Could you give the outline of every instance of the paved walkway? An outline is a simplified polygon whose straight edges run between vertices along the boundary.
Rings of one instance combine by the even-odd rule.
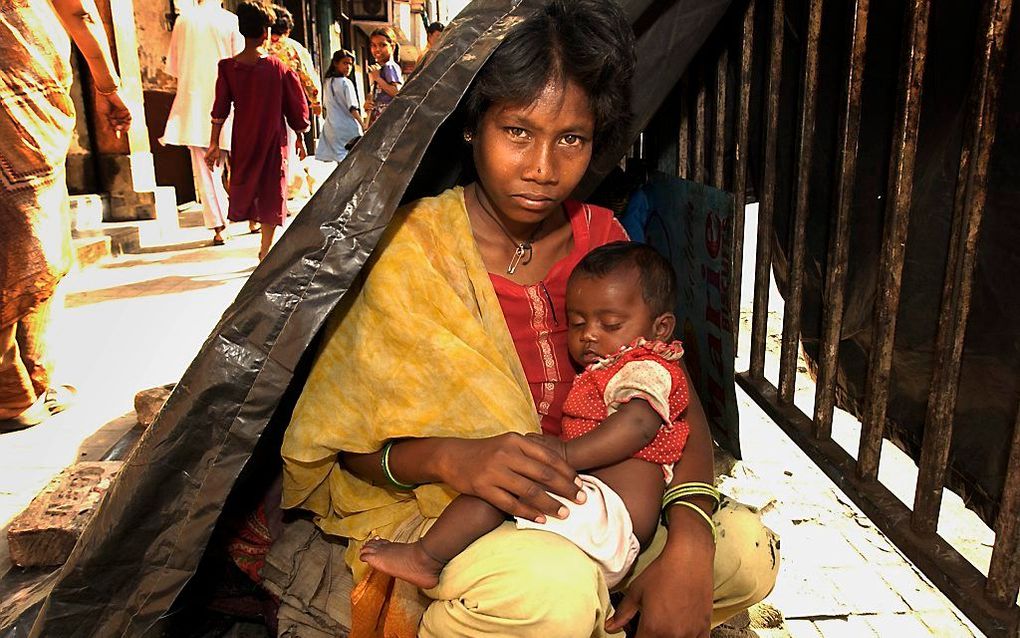
[[[257,263],[258,236],[240,234],[223,246],[172,252],[120,256],[68,276],[61,285],[66,306],[55,314],[51,335],[55,382],[75,385],[79,391],[78,401],[68,410],[31,429],[0,435],[0,529],[10,521],[54,475],[73,462],[101,457],[135,421],[119,418],[133,411],[133,395],[140,390],[177,381],[220,316]],[[237,224],[233,231],[242,233],[246,226]]]
[[[72,408],[42,425],[22,432],[0,435],[0,529],[6,525],[56,473],[75,460],[100,458],[132,426],[133,396],[138,390],[177,381],[214,325],[256,264],[257,237],[243,234],[224,246],[145,255],[125,255],[72,275],[65,281],[66,307],[57,320],[53,341],[58,380],[78,385],[81,400]],[[763,507],[769,524],[782,535],[783,565],[778,586],[768,600],[787,617],[785,628],[756,630],[758,636],[907,638],[933,636],[956,638],[981,635],[948,602],[778,429],[748,398],[738,391],[745,460],[724,487],[746,501]],[[4,540],[0,540],[0,575],[6,571]],[[802,390],[809,391],[809,381],[801,379]]]

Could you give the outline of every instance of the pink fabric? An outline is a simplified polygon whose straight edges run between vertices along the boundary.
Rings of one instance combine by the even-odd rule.
[[[616,354],[592,364],[576,379],[564,405],[563,430],[562,439],[571,440],[593,430],[620,405],[635,398],[645,399],[663,418],[663,424],[655,438],[633,456],[656,464],[671,465],[680,459],[689,431],[684,415],[689,400],[687,378],[678,362],[684,352],[679,340],[668,344],[640,339]]]
[[[614,241],[629,239],[611,210],[567,200],[564,205],[571,224],[574,244],[571,253],[555,264],[545,278],[536,284],[520,285],[496,274],[489,274],[527,378],[543,429],[548,434],[559,435],[561,431],[562,408],[576,373],[567,348],[567,323],[565,317],[566,284],[570,273],[583,256],[595,248]]]
[[[241,63],[231,57],[219,61],[216,95],[211,115],[214,122],[225,120],[233,103],[234,113],[230,160],[229,219],[233,221],[253,220],[272,225],[282,225],[286,216],[287,127],[300,132],[310,127],[307,103],[297,75],[274,57],[267,56],[252,64]]]

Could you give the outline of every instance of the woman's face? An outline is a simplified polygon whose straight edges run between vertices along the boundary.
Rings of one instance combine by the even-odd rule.
[[[505,221],[520,224],[535,224],[555,213],[581,180],[591,160],[594,119],[586,92],[572,80],[564,86],[552,81],[542,90],[534,102],[526,104],[494,103],[483,115],[473,136],[473,156],[478,179],[496,211]]]
[[[335,63],[334,67],[339,74],[344,77],[349,77],[352,65],[352,60],[346,56]]]
[[[377,63],[383,64],[391,59],[393,51],[393,45],[386,37],[379,35],[375,35],[370,37],[370,51]]]

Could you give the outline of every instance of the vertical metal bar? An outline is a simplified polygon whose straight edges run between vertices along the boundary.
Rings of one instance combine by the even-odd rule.
[[[681,112],[680,127],[678,145],[678,176],[685,179],[689,179],[691,175],[690,168],[690,105],[689,94],[686,77],[686,74],[681,81],[680,89],[681,97]]]
[[[1000,507],[995,526],[995,539],[986,586],[986,595],[994,602],[1000,605],[1014,605],[1020,592],[1020,524],[1020,406],[1018,406],[1010,454],[1000,502]]]
[[[975,251],[984,209],[990,153],[993,145],[1004,61],[1004,47],[1012,0],[989,0],[983,13],[983,38],[975,81],[971,88],[969,126],[965,133],[954,203],[954,219],[936,341],[934,374],[930,390],[919,468],[919,474],[911,523],[914,530],[921,534],[935,533],[948,460],[963,344],[970,304]]]
[[[747,152],[749,132],[749,104],[751,88],[754,35],[755,0],[750,0],[745,10],[741,40],[741,61],[736,108],[733,192],[734,198],[733,242],[730,293],[731,324],[733,329],[734,350],[737,348],[740,322],[740,297],[742,281],[747,167]]]
[[[792,404],[795,389],[803,291],[803,276],[805,257],[805,239],[810,189],[810,176],[812,168],[814,133],[816,120],[818,60],[819,42],[823,4],[821,0],[811,0],[808,17],[808,27],[804,58],[804,72],[801,97],[801,113],[798,146],[798,161],[792,239],[792,249],[789,272],[789,289],[785,302],[780,364],[778,395],[781,403]]]
[[[713,144],[713,185],[720,190],[726,190],[725,167],[725,153],[727,82],[728,60],[728,49],[724,46],[718,58],[716,72],[716,93]]]
[[[907,7],[905,49],[900,75],[900,100],[894,132],[888,189],[886,201],[885,222],[877,286],[877,299],[873,320],[873,345],[870,353],[857,470],[858,477],[868,479],[877,479],[889,391],[890,374],[911,205],[926,56],[930,0],[913,0]]]
[[[693,181],[704,184],[706,180],[705,172],[706,168],[706,152],[705,148],[707,137],[706,122],[705,99],[706,88],[705,83],[704,62],[702,59],[694,77],[696,84],[695,113],[694,154]]]
[[[846,273],[848,260],[849,222],[854,193],[861,108],[861,94],[865,61],[869,0],[855,0],[852,27],[852,47],[848,67],[843,108],[840,116],[839,145],[835,217],[831,225],[823,305],[824,309],[820,361],[814,410],[814,435],[820,439],[830,438],[835,395],[836,369],[845,300]]]
[[[784,33],[784,11],[783,0],[774,0],[771,30],[771,47],[768,78],[764,152],[763,163],[764,170],[762,196],[759,203],[757,226],[757,237],[750,359],[749,374],[754,378],[760,379],[764,377],[765,348],[768,312],[768,297],[770,282],[772,250],[772,236],[775,199],[778,115]]]

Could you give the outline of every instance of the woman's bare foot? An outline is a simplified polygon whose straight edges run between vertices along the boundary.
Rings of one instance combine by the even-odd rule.
[[[406,581],[422,589],[428,589],[436,586],[439,581],[439,575],[445,565],[430,556],[424,549],[420,541],[413,543],[396,543],[381,539],[372,539],[363,546],[360,555],[361,560],[380,571]]]

